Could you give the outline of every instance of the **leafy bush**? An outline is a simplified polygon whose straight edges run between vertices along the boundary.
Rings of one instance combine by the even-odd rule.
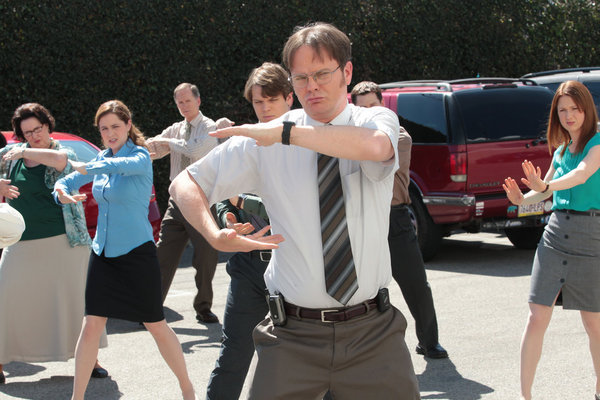
[[[172,90],[178,83],[186,81],[196,83],[201,90],[203,114],[215,119],[225,115],[238,123],[254,122],[253,110],[242,97],[243,86],[250,70],[264,61],[280,61],[282,47],[295,26],[314,21],[329,21],[347,33],[353,42],[354,83],[367,79],[381,82],[410,79],[446,79],[479,76],[517,76],[539,70],[599,64],[600,22],[600,11],[596,2],[583,0],[529,0],[467,2],[460,0],[433,1],[421,0],[352,0],[338,1],[290,0],[286,2],[183,0],[139,0],[90,2],[86,0],[27,1],[5,0],[0,5],[0,70],[3,82],[0,98],[0,129],[9,130],[12,111],[23,102],[36,101],[49,108],[57,120],[57,130],[76,133],[98,144],[99,136],[92,124],[96,109],[104,101],[117,98],[125,102],[134,113],[134,121],[147,136],[152,136],[181,118],[172,100]],[[155,180],[161,209],[166,209],[169,160],[155,162]]]

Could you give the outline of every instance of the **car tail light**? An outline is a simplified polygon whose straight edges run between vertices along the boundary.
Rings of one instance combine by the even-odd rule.
[[[453,153],[450,153],[450,177],[453,182],[466,182],[467,178],[467,157],[466,152],[457,152]]]

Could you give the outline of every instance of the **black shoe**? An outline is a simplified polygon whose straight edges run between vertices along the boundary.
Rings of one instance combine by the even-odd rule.
[[[0,372],[0,384],[5,384],[6,378],[5,380],[5,376],[3,372]]]
[[[207,323],[218,323],[219,321],[218,317],[210,310],[204,310],[196,315],[196,319],[200,322]]]
[[[98,378],[102,379],[103,378],[107,378],[109,375],[107,370],[101,367],[95,367],[97,368],[93,368],[91,375],[92,378]]]
[[[421,344],[417,345],[416,349],[416,353],[419,354],[424,355],[425,357],[437,359],[448,358],[448,353],[439,343],[434,346],[426,349]]]

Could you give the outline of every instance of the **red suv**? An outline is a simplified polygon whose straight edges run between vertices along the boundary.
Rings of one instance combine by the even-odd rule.
[[[477,78],[451,81],[410,81],[381,84],[384,105],[397,113],[401,124],[411,135],[413,142],[410,169],[410,194],[419,243],[425,260],[431,259],[438,251],[442,238],[460,229],[470,232],[478,232],[483,229],[503,229],[511,242],[517,247],[530,249],[536,246],[550,211],[551,201],[546,201],[527,208],[510,205],[502,188],[504,178],[510,176],[519,180],[523,175],[520,163],[525,159],[530,160],[544,171],[548,168],[551,158],[545,137],[546,124],[553,95],[551,91],[530,80],[499,78]]]
[[[76,135],[65,133],[53,132],[51,137],[61,142],[63,146],[72,148],[77,155],[79,161],[87,162],[93,159],[101,149],[90,142]],[[92,187],[92,183],[88,183],[80,188],[80,193],[87,195],[87,199],[83,202],[88,231],[91,237],[94,238],[96,230],[98,212],[97,203],[91,192]],[[153,186],[151,200],[149,206],[149,213],[148,218],[152,226],[155,241],[158,241],[161,221],[161,215],[155,197],[155,191]],[[3,132],[2,133],[9,144],[18,142],[17,138],[13,136],[13,132]]]

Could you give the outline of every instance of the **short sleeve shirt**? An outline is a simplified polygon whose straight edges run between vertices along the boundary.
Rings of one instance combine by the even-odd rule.
[[[600,168],[584,183],[565,190],[555,191],[553,194],[553,205],[552,209],[568,209],[580,211],[586,211],[592,209],[600,209]],[[557,179],[574,170],[587,155],[592,147],[600,145],[600,132],[598,132],[588,142],[581,153],[577,154],[573,154],[567,149],[562,157],[559,155],[562,149],[562,145],[555,151],[552,162],[555,172],[553,179]]]
[[[264,277],[269,291],[281,293],[288,302],[304,307],[314,308],[341,307],[340,303],[326,293],[319,210],[317,175],[317,152],[297,146],[285,146],[279,143],[266,147],[257,146],[253,138],[233,137],[187,169],[206,194],[210,205],[241,192],[255,193],[261,197],[269,215],[273,234],[282,234],[285,239],[274,252]],[[330,124],[335,125],[359,126],[381,131],[387,134],[395,152],[394,158],[385,162],[361,161],[340,159],[339,166],[345,202],[347,221],[358,279],[359,288],[347,304],[353,305],[374,297],[379,289],[387,286],[391,277],[390,256],[387,239],[394,172],[397,168],[398,118],[392,111],[382,107],[367,109],[349,104]],[[312,119],[302,110],[293,110],[268,124],[280,125],[282,120],[294,121],[298,125],[324,125]]]

